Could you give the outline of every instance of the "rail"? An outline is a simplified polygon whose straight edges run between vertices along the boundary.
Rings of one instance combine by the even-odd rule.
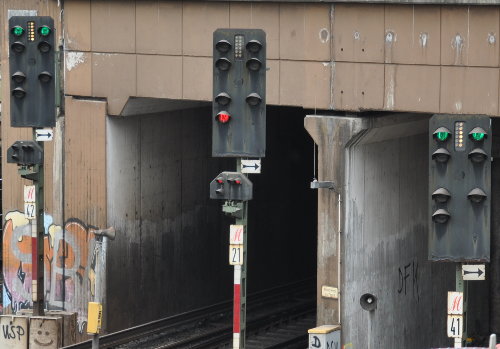
[[[161,319],[105,335],[100,336],[100,349],[110,349],[149,337],[153,337],[163,333],[170,333],[196,323],[203,323],[211,319],[221,318],[223,314],[231,314],[233,304],[231,300],[208,306]],[[278,315],[269,317],[269,313],[255,316],[248,324],[249,333],[260,326],[264,326],[272,320],[278,321],[289,312],[291,316],[309,311],[314,308],[314,300],[309,299],[306,295],[310,294],[314,295],[314,279],[307,279],[283,285],[258,292],[249,294],[249,314],[255,307],[268,308],[277,302],[288,299],[304,297],[304,301],[287,308],[276,310]],[[185,347],[194,348],[206,348],[227,341],[232,335],[232,326],[228,324],[221,324],[211,331],[171,342],[154,346],[154,348],[169,349]],[[66,349],[90,349],[93,341],[89,340],[80,343],[64,347]]]

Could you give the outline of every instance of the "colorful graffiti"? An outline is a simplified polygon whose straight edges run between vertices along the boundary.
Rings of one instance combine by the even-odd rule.
[[[78,313],[78,326],[80,333],[84,332],[87,316],[87,303],[94,286],[94,277],[95,273],[92,266],[95,265],[93,253],[89,254],[90,246],[95,237],[93,228],[76,219],[71,219],[66,222],[64,228],[53,223],[52,217],[45,215],[45,222],[44,255],[45,295],[46,308],[52,310],[63,310]],[[31,234],[29,221],[25,217],[24,213],[17,211],[13,211],[6,214],[3,239],[4,308],[13,313],[31,307]]]

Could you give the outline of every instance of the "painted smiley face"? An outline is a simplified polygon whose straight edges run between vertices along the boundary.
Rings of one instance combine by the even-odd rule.
[[[46,347],[51,346],[54,342],[55,341],[48,336],[50,335],[49,331],[46,331],[44,332],[40,330],[38,330],[37,335],[38,333],[38,337],[34,338],[34,342],[38,345],[42,347]],[[45,336],[42,335],[44,334]]]

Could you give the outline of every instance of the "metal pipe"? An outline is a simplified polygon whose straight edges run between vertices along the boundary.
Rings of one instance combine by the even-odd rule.
[[[106,263],[108,243],[108,239],[114,240],[116,235],[115,227],[110,227],[110,228],[93,231],[96,236],[102,236],[102,242],[98,241],[94,242],[96,243],[95,247],[98,252],[98,258],[96,262],[95,289],[95,294],[94,301],[97,303],[102,304],[102,297],[103,299],[102,290],[102,286],[105,282],[106,278]],[[99,349],[99,333],[95,333],[92,337],[92,349]]]
[[[341,287],[341,201],[342,203],[340,191],[338,194],[338,253],[337,257],[338,263],[338,267],[337,271],[338,275],[338,286],[337,286],[339,291],[338,294],[338,323],[340,326],[341,322],[341,291],[340,293]]]

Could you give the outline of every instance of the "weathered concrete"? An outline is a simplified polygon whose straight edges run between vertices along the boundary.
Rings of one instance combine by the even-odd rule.
[[[341,285],[339,268],[341,263],[339,257],[341,222],[341,203],[344,191],[344,151],[347,141],[355,134],[361,131],[363,127],[363,119],[323,116],[314,116],[310,115],[305,118],[304,125],[318,147],[317,181],[334,181],[335,190],[323,189],[318,189],[318,243],[317,266],[317,325],[332,324],[341,324],[339,298],[327,298],[322,296],[322,288],[326,286],[339,290]]]
[[[318,145],[318,180],[331,180],[340,194],[342,207],[339,212],[337,193],[324,188],[319,191],[318,223],[318,324],[339,324],[338,313],[340,307],[343,344],[355,348],[416,348],[446,346],[452,342],[446,337],[445,320],[446,292],[455,288],[455,264],[427,262],[427,174],[428,170],[427,147],[427,130],[428,116],[407,114],[382,117],[353,118],[328,116],[308,116],[304,123]],[[366,293],[373,294],[377,299],[377,309],[370,312],[362,309],[359,298]],[[340,306],[337,300],[323,297],[320,290],[323,285],[340,287]],[[339,262],[339,240],[341,245]],[[478,316],[470,318],[475,322]]]
[[[219,172],[236,169],[235,159],[211,158],[211,108],[198,108],[179,111],[122,118],[107,118],[107,141],[108,225],[115,227],[118,232],[115,240],[109,243],[107,284],[108,306],[106,311],[110,331],[120,329],[231,298],[233,272],[228,263],[229,225],[235,222],[221,213],[222,201],[209,199],[209,183]],[[268,131],[270,136],[266,158],[262,159],[262,174],[250,176],[250,180],[254,183],[254,198],[249,204],[248,267],[248,292],[256,291],[314,276],[315,266],[315,193],[309,189],[307,180],[312,172],[311,143],[303,129],[303,110],[296,108],[270,108],[268,115]]]
[[[2,331],[2,335],[0,335],[0,348],[21,349],[28,349],[29,340],[28,342],[29,334],[29,318],[24,316],[2,315],[4,316],[0,316],[0,326]]]
[[[454,289],[455,265],[431,263],[427,259],[427,174],[428,170],[427,147],[427,117],[412,119],[409,115],[404,122],[396,123],[394,118],[373,119],[371,127],[347,148],[346,175],[346,213],[345,220],[343,278],[343,336],[344,344],[352,343],[354,348],[416,348],[446,346],[452,343],[446,337],[445,324],[446,316],[443,310],[446,304],[446,292]],[[377,309],[371,312],[363,310],[360,305],[360,295],[371,293],[377,297]]]
[[[205,132],[210,126],[209,119],[204,117],[206,110],[193,110],[120,119],[108,119],[107,149],[108,199],[109,225],[114,226],[119,233],[109,248],[107,283],[108,287],[108,317],[110,329],[117,329],[153,320],[180,311],[229,298],[229,286],[232,275],[229,268],[224,268],[226,259],[218,258],[227,255],[221,212],[216,201],[209,200],[208,183],[217,173],[221,161],[209,159],[210,145],[209,132]]]

